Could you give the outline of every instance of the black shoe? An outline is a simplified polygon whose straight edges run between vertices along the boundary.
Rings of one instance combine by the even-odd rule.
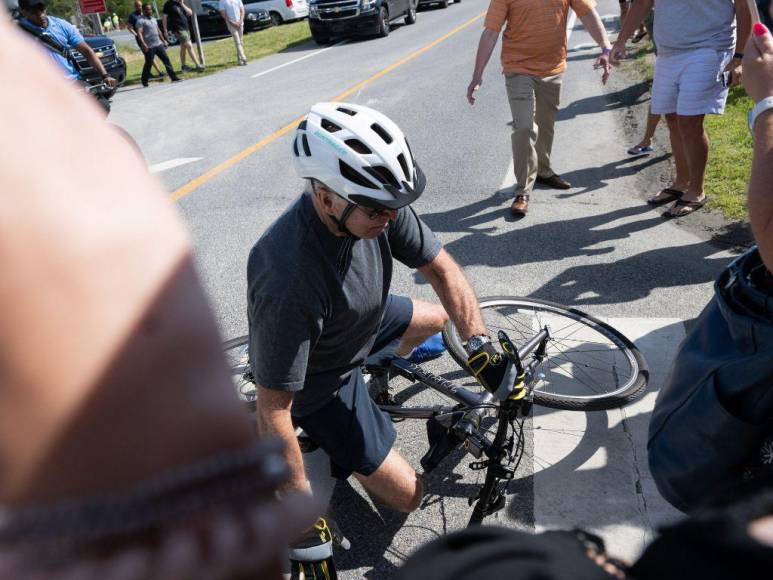
[[[173,77],[171,80],[171,82],[175,83],[176,82],[182,82],[183,80],[182,78],[178,77]]]
[[[186,65],[181,67],[181,71],[185,72],[189,72],[194,70],[193,68]]]
[[[555,174],[549,177],[543,177],[537,176],[536,181],[538,183],[549,187],[555,189],[567,190],[572,188],[572,186],[567,180],[562,179],[559,175]]]
[[[144,88],[148,88],[149,84],[148,86],[148,83],[142,83],[142,85]]]

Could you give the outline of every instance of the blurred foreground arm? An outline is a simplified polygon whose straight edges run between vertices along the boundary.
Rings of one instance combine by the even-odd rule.
[[[748,193],[748,204],[751,226],[764,263],[769,271],[773,271],[773,109],[769,109],[757,117],[753,130],[754,138],[754,155]],[[754,33],[747,44],[743,63],[744,69],[743,83],[749,95],[755,103],[769,97],[773,97],[773,38],[768,30],[756,24]]]

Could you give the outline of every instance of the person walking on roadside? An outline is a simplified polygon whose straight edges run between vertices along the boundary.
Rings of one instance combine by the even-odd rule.
[[[685,216],[704,206],[708,199],[703,189],[710,144],[704,125],[705,114],[723,114],[730,86],[741,82],[743,49],[749,37],[751,22],[747,0],[658,0],[654,5],[655,14],[654,35],[658,49],[652,90],[651,111],[653,115],[666,115],[676,170],[673,184],[647,200],[649,204],[658,205],[674,202],[664,215],[672,218]],[[613,48],[612,62],[616,64],[625,53],[625,42],[642,22],[653,5],[653,0],[638,0],[631,8]]]
[[[143,6],[143,16],[137,20],[137,28],[138,38],[145,57],[145,61],[142,72],[141,81],[143,86],[147,88],[150,75],[150,70],[155,57],[157,55],[164,65],[173,83],[183,80],[176,75],[165,49],[167,43],[165,38],[161,32],[153,15],[150,3]]]
[[[237,54],[238,64],[242,66],[247,65],[247,60],[243,46],[243,34],[245,11],[242,0],[221,0],[220,5],[220,12],[221,16],[225,21],[228,29],[234,40]]]
[[[134,11],[127,17],[127,28],[134,37],[137,44],[138,48],[142,49],[136,27],[137,20],[142,17],[142,0],[135,0],[134,5]],[[150,79],[162,79],[166,73],[160,70],[160,69],[154,59],[152,66],[156,73],[156,75],[151,74]]]
[[[572,185],[553,171],[550,158],[553,140],[555,117],[559,106],[562,74],[566,68],[566,26],[568,10],[573,9],[593,38],[604,49],[593,67],[603,69],[602,83],[606,83],[611,69],[608,59],[611,49],[605,29],[595,9],[593,0],[555,0],[547,3],[534,0],[491,0],[478,47],[473,76],[467,90],[467,98],[471,105],[475,103],[475,92],[481,87],[483,74],[498,39],[501,28],[505,25],[501,57],[508,97],[513,119],[511,140],[516,181],[515,196],[511,209],[514,215],[523,216],[528,212],[529,198],[535,182],[557,189],[569,189]]]
[[[186,72],[194,70],[186,65],[186,56],[190,56],[195,66],[195,70],[199,71],[203,71],[204,67],[199,63],[194,51],[191,39],[191,35],[189,25],[189,19],[193,13],[191,9],[185,4],[184,0],[167,0],[163,6],[163,11],[162,21],[165,36],[169,38],[169,29],[173,32],[179,41],[180,51],[181,71]]]

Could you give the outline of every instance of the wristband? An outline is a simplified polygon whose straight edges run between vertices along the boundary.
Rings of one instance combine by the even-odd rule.
[[[744,53],[739,52],[735,52],[732,58],[735,59],[743,59],[744,57]]]
[[[749,113],[748,117],[749,123],[749,129],[753,136],[754,133],[754,126],[756,121],[760,114],[770,109],[773,109],[773,96],[769,96],[759,101]]]
[[[608,48],[603,48],[602,53],[602,55],[609,56],[612,52],[612,48],[610,47]]]

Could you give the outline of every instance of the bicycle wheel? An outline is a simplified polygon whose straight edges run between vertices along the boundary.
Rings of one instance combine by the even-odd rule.
[[[581,311],[537,299],[499,296],[480,299],[480,307],[487,327],[493,336],[500,330],[505,331],[517,347],[521,347],[543,327],[548,325],[550,332],[546,357],[535,370],[532,386],[535,403],[547,407],[571,410],[602,410],[618,407],[635,399],[646,388],[649,372],[645,360],[633,343],[613,327]],[[453,324],[449,322],[444,329],[443,337],[451,355],[462,368],[467,369],[467,355],[462,340]],[[526,366],[534,358],[530,355],[523,361]]]
[[[225,342],[223,346],[224,351],[236,392],[239,397],[250,411],[256,411],[256,405],[257,393],[248,356],[248,336],[242,336]]]

